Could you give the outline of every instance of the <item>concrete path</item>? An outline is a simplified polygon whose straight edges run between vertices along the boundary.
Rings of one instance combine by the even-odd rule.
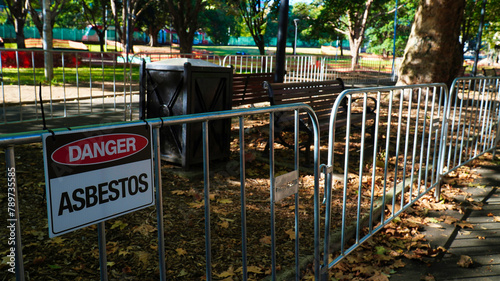
[[[440,222],[439,225],[427,226],[423,232],[433,248],[444,247],[447,251],[433,258],[422,260],[405,260],[406,266],[399,269],[397,273],[392,275],[390,281],[435,280],[493,280],[500,280],[500,166],[485,166],[475,170],[481,175],[472,186],[458,187],[471,194],[475,203],[483,203],[482,208],[477,208],[482,204],[472,204],[462,198],[463,212],[451,211],[430,213],[429,216],[438,218],[444,215],[448,215],[471,224],[472,228],[467,227],[462,228]]]

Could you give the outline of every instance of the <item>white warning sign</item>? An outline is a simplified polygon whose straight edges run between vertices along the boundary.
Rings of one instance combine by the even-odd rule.
[[[93,224],[107,220],[154,204],[154,187],[151,136],[151,127],[143,125],[108,127],[92,130],[76,131],[69,131],[53,134],[44,134],[43,138],[45,171],[49,228],[49,236],[54,237]]]

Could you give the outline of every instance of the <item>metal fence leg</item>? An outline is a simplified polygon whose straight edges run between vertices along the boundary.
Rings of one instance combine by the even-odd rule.
[[[108,280],[107,269],[107,260],[106,247],[105,226],[105,222],[101,222],[97,224],[98,230],[98,235],[99,253],[100,275],[100,281],[104,281]]]

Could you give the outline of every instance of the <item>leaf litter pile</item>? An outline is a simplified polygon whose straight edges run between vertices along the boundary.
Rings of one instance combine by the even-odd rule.
[[[42,149],[40,143],[16,146],[15,151],[22,233],[24,263],[27,280],[99,280],[99,250],[97,244],[97,226],[92,226],[50,239],[48,235]],[[475,176],[468,167],[463,167],[450,175],[442,189],[442,201],[436,202],[432,195],[425,195],[414,205],[334,267],[330,273],[332,280],[388,280],[391,274],[406,266],[401,258],[420,259],[434,256],[445,250],[432,248],[419,231],[422,227],[437,222],[426,218],[427,213],[432,210],[461,209],[460,202],[455,198],[469,196],[452,186],[471,182]],[[197,169],[187,171],[167,163],[162,163],[162,181],[164,212],[167,280],[205,280],[205,232],[203,174]],[[211,231],[213,275],[216,280],[241,280],[242,273],[241,202],[237,135],[231,145],[231,159],[226,162],[213,164],[210,181]],[[262,280],[271,274],[271,245],[269,189],[269,164],[262,152],[267,142],[266,125],[261,119],[254,122],[249,122],[246,129],[246,187],[245,191],[248,255],[248,272],[250,280]],[[159,275],[156,218],[156,209],[152,207],[106,221],[107,259],[109,280],[157,280]],[[294,266],[295,244],[294,216],[295,210],[295,200],[293,196],[276,203],[276,244],[277,270],[285,270]],[[311,171],[306,168],[301,171],[299,204],[300,256],[310,256],[313,252],[313,178]],[[293,166],[292,162],[280,160],[276,164],[276,175],[287,173]],[[7,228],[0,228],[3,244],[1,251],[2,258],[7,255],[8,248],[5,242],[9,234]],[[291,150],[276,146],[277,159],[290,159]],[[439,222],[470,228],[465,222],[443,217]],[[302,280],[313,280],[312,265],[303,268]],[[0,196],[1,207],[6,209],[7,196],[3,192]],[[1,274],[6,273],[7,261],[5,257],[0,265]],[[336,217],[341,211],[341,205],[338,201],[333,207]],[[480,161],[492,161],[491,155],[486,154]],[[341,191],[337,190],[333,197],[341,198]],[[356,212],[346,214],[351,218],[356,218]],[[362,210],[370,207],[363,200]],[[16,278],[11,274],[5,280]],[[1,167],[5,172],[5,161]],[[3,222],[7,213],[4,209]],[[7,182],[3,178],[2,187]]]

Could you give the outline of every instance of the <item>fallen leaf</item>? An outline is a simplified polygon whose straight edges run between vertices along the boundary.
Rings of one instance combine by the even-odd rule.
[[[230,277],[235,275],[233,267],[231,266],[228,270],[223,272],[219,274],[214,274],[218,277],[221,278],[225,278]]]
[[[150,253],[144,251],[140,251],[135,253],[139,259],[139,260],[144,266],[148,266],[148,260],[150,256]]]
[[[138,232],[142,235],[145,236],[150,235],[148,234],[157,230],[157,228],[149,224],[140,224],[142,225],[133,228],[133,232],[135,233]]]
[[[462,255],[461,254],[459,261],[456,263],[461,267],[466,268],[470,267],[473,263],[473,261],[471,257],[470,256]]]
[[[230,199],[221,199],[216,201],[219,203],[224,204],[231,204],[234,202]]]
[[[185,249],[181,248],[177,248],[176,250],[177,254],[183,256],[181,255],[186,255],[187,253],[187,251]]]
[[[284,232],[287,234],[288,234],[290,239],[293,240],[295,239],[295,231],[292,227],[292,229],[290,229]]]
[[[224,221],[220,222],[217,224],[223,228],[228,228],[229,226],[229,222],[227,221]]]
[[[429,223],[428,226],[434,228],[440,229],[444,228],[442,225],[434,223]]]
[[[190,207],[198,209],[199,208],[204,207],[205,203],[204,204],[204,200],[200,201],[187,203]]]
[[[51,269],[61,269],[62,267],[58,265],[49,265],[47,266]]]
[[[260,274],[263,273],[263,269],[259,267],[255,266],[248,266],[247,268],[247,272],[252,273]],[[243,267],[241,267],[237,269],[236,272],[240,273],[243,272]]]
[[[474,228],[472,224],[471,223],[463,222],[456,222],[455,225],[461,227],[462,229],[465,228],[472,228],[470,229]]]
[[[171,193],[175,195],[183,195],[187,194],[187,191],[183,190],[173,190]]]
[[[367,279],[367,280],[374,281],[389,281],[389,279],[387,275],[380,271],[376,271],[374,275]]]
[[[495,222],[500,222],[500,216],[494,216],[493,219]]]
[[[118,229],[123,230],[127,225],[128,227],[128,223],[125,223],[120,220],[116,220],[111,227],[111,229],[120,228]]]
[[[54,238],[53,237],[50,241],[49,239],[49,243],[54,244],[60,244],[65,241],[65,239],[59,236]]]
[[[261,242],[263,244],[271,244],[271,236],[265,236],[258,241]]]
[[[426,276],[421,277],[421,279],[419,280],[426,281],[435,281],[435,277],[432,275],[428,273]]]

